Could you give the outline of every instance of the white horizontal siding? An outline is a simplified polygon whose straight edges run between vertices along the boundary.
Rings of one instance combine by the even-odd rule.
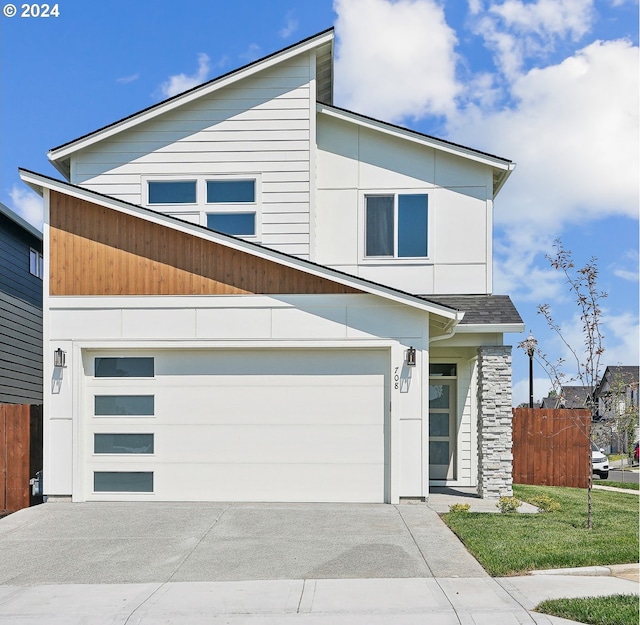
[[[283,224],[306,223],[310,222],[308,214],[302,213],[263,213],[263,224]]]
[[[140,203],[144,195],[141,188],[142,177],[165,176],[209,176],[242,175],[259,177],[261,193],[259,200],[260,212],[263,219],[262,244],[307,258],[309,254],[310,140],[310,111],[315,108],[315,93],[311,95],[309,56],[304,54],[184,106],[78,153],[72,168],[72,182],[133,203]]]

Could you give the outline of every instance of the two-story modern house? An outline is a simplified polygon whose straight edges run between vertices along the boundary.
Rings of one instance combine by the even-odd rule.
[[[427,497],[430,485],[477,486],[482,496],[511,494],[511,362],[502,335],[524,329],[510,298],[492,294],[492,216],[494,199],[514,167],[513,162],[332,106],[334,33],[331,29],[52,150],[48,156],[67,181],[21,170],[22,179],[45,198],[45,375],[52,382],[45,398],[45,493],[75,500],[178,500],[384,502]]]

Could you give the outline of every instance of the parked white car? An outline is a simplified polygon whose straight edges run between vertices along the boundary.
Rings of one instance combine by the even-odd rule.
[[[609,466],[608,457],[604,455],[603,450],[599,449],[593,442],[592,447],[592,457],[593,473],[598,475],[602,479],[608,479],[609,473]]]

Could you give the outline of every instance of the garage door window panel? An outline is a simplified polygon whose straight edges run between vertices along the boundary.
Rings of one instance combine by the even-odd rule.
[[[120,493],[124,492],[139,493],[149,493],[153,492],[153,472],[94,472],[94,492],[113,492]]]
[[[112,434],[104,433],[94,434],[94,454],[154,454],[154,435],[146,433],[142,434],[117,433]]]
[[[94,398],[94,412],[95,416],[153,416],[155,409],[155,399],[153,395],[96,395]]]
[[[125,377],[154,377],[154,357],[96,357],[94,363],[95,378],[107,378],[112,377],[116,378]]]

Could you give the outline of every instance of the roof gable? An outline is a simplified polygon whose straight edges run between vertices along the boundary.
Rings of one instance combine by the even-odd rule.
[[[515,167],[515,163],[507,159],[422,133],[417,131],[376,119],[326,103],[318,102],[317,107],[318,113],[332,117],[383,133],[440,151],[445,152],[491,167],[493,174],[493,196],[496,196]]]
[[[331,102],[333,94],[333,49],[334,29],[331,28],[253,62],[172,97],[71,141],[51,149],[47,155],[52,163],[66,178],[70,178],[70,168],[69,159],[72,154],[105,139],[113,136],[174,109],[228,86],[293,57],[312,50],[316,51],[316,89],[318,99]]]

